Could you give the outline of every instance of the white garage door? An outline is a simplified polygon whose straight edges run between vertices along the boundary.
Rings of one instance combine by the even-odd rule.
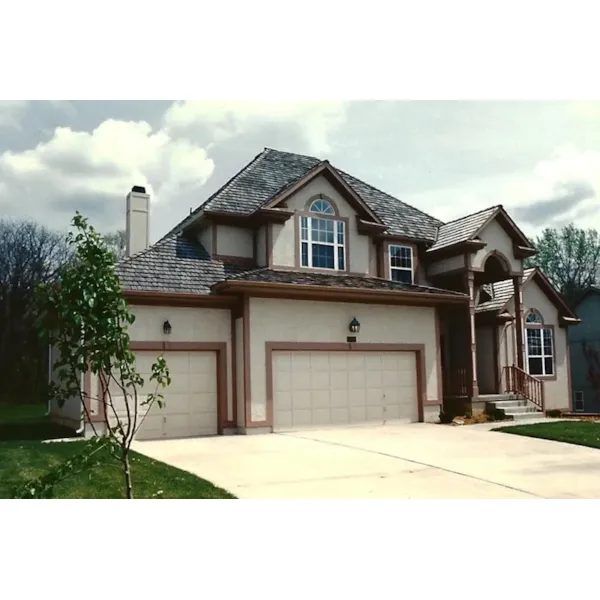
[[[380,423],[399,420],[407,422],[418,421],[416,366],[416,357],[414,352],[357,352],[293,351],[274,351],[273,356],[273,381],[274,429],[281,430],[342,424]]]
[[[138,432],[136,440],[150,439],[190,437],[218,434],[217,404],[216,352],[193,352],[173,351],[163,353],[171,374],[171,384],[162,390],[165,403],[161,409],[155,402]],[[151,374],[151,368],[160,352],[154,351],[137,351],[136,356],[136,367],[147,383],[142,391],[146,394],[154,391],[157,384],[147,384]]]

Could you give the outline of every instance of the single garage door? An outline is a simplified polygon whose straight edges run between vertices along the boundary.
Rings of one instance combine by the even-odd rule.
[[[414,352],[288,351],[273,351],[273,394],[274,428],[278,430],[295,429],[312,426],[323,426],[343,424],[379,423],[393,421],[416,422],[418,418],[416,356]]]
[[[162,390],[165,403],[161,409],[155,402],[138,431],[137,440],[150,439],[190,437],[218,434],[217,411],[217,389],[216,352],[210,351],[196,352],[172,351],[163,353],[171,373],[171,384]],[[156,384],[147,384],[151,374],[151,368],[160,352],[157,351],[136,351],[136,366],[146,383],[141,393],[147,394],[155,391]]]

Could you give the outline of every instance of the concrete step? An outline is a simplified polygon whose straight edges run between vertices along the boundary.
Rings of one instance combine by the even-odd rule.
[[[517,407],[525,407],[531,404],[526,400],[522,400],[516,399],[514,400],[510,400],[490,402],[487,403],[494,406],[497,408],[503,409]]]
[[[516,414],[508,415],[508,413],[504,413],[508,416],[512,416],[512,419],[516,421],[531,419],[538,419],[544,416],[542,412],[531,412],[527,413],[520,413]]]
[[[512,415],[517,414],[528,414],[530,413],[541,414],[541,411],[534,407],[528,406],[523,407],[515,407],[506,409],[502,409],[507,415],[512,414]]]
[[[493,402],[510,401],[514,400],[519,399],[519,396],[515,394],[511,394],[507,393],[508,394],[485,394],[477,396],[477,401],[484,402]]]

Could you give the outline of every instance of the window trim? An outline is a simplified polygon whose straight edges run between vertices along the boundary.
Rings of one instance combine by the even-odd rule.
[[[295,268],[299,270],[304,270],[314,272],[331,273],[346,273],[350,272],[350,255],[349,232],[349,219],[338,215],[331,215],[320,213],[311,212],[307,211],[297,211],[295,218],[296,239],[297,241],[296,245]],[[334,269],[318,267],[302,266],[302,246],[301,221],[302,217],[326,220],[330,220],[343,223],[344,231],[344,269]],[[328,198],[317,195],[310,200],[307,204],[308,208],[316,199],[323,199],[328,201],[337,212],[335,204]],[[309,262],[311,262],[310,248],[312,243],[309,239]],[[340,246],[334,245],[334,249]]]
[[[415,278],[415,249],[412,245],[399,242],[390,242],[387,245],[385,254],[387,259],[387,279],[391,281],[396,281],[392,279],[392,274],[393,270],[400,271],[410,271],[411,275],[411,284],[416,285]],[[393,267],[391,261],[392,256],[390,250],[392,247],[409,249],[411,254],[411,265],[410,269],[403,267]]]
[[[576,391],[573,391],[573,410],[576,412],[585,412],[584,396],[584,392],[580,390]],[[577,397],[578,393],[580,396],[581,403],[581,407],[579,410],[577,407]]]
[[[525,314],[523,318],[523,325],[525,336],[526,372],[532,376],[542,380],[557,380],[556,343],[555,329],[554,325],[544,323],[544,319],[542,314],[539,310],[533,309],[529,309]],[[533,358],[542,358],[542,369],[545,371],[545,365],[544,361],[547,357],[552,359],[553,374],[534,374],[530,373],[529,361],[530,357],[529,353],[528,330],[542,330],[540,334],[542,347],[542,354],[533,356]],[[550,330],[552,346],[552,354],[548,355],[544,354],[543,341],[544,334],[543,330]],[[532,313],[538,315],[542,323],[527,323],[527,317]]]

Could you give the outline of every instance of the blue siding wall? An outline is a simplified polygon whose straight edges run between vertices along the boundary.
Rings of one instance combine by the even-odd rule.
[[[576,309],[577,316],[582,319],[581,323],[568,329],[568,337],[570,349],[571,382],[573,393],[573,410],[575,406],[575,392],[580,391],[584,393],[584,412],[593,413],[600,413],[600,396],[594,389],[587,379],[588,367],[588,362],[583,352],[583,343],[595,347],[600,355],[600,293],[590,291]]]

